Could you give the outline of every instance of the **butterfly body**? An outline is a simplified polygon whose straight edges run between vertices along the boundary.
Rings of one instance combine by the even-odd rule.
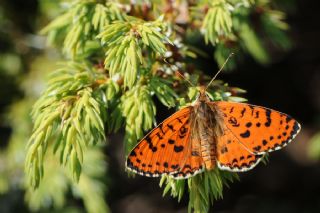
[[[187,178],[195,175],[206,170],[211,170],[216,168],[236,172],[246,171],[251,169],[259,163],[265,153],[277,150],[287,145],[296,135],[300,131],[300,127],[299,123],[289,116],[283,113],[263,107],[242,103],[236,103],[221,101],[210,101],[204,88],[201,88],[197,100],[190,106],[181,109],[165,120],[143,138],[131,152],[127,158],[126,167],[133,172],[143,175],[153,177],[157,177],[166,174],[178,179]]]
[[[217,145],[217,139],[224,134],[223,129],[223,118],[222,113],[217,106],[213,104],[209,105],[209,103],[212,103],[206,95],[204,90],[201,90],[200,94],[196,101],[192,104],[191,113],[190,117],[192,130],[191,131],[191,139],[190,141],[192,149],[192,153],[196,154],[202,158],[206,170],[211,170],[216,167]]]

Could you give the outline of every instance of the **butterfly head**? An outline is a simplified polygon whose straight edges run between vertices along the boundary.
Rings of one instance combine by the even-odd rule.
[[[198,101],[203,102],[209,101],[209,97],[206,92],[206,87],[204,86],[200,86],[199,89],[199,95],[197,99]]]

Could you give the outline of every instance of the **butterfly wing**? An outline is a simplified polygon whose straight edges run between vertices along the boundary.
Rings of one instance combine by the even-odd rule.
[[[241,144],[248,148],[249,151],[255,154],[262,154],[280,149],[290,143],[300,130],[301,129],[300,124],[288,115],[277,111],[262,107],[243,103],[222,102],[212,102],[212,104],[216,104],[223,113],[224,121],[226,128],[230,130]]]
[[[199,134],[197,134],[198,129],[194,120],[194,115],[193,113],[190,117],[191,120],[189,138],[187,139],[191,142],[188,143],[188,149],[185,156],[180,160],[181,162],[182,168],[179,172],[170,174],[173,178],[178,179],[183,179],[191,177],[195,175],[204,171],[205,169],[203,159],[200,155],[200,142],[201,140]]]
[[[191,134],[190,115],[192,111],[192,107],[187,107],[180,110],[165,120],[145,136],[130,153],[127,159],[126,166],[129,170],[139,174],[151,177],[157,177],[163,174],[169,174],[178,179],[181,178],[187,178],[197,173],[203,169],[202,164],[202,159],[198,156],[192,156],[191,151],[191,144],[190,140]]]
[[[217,145],[217,164],[219,169],[226,170],[234,172],[238,172],[247,171],[255,167],[259,163],[263,156],[261,155],[257,155],[252,152],[246,147],[240,143],[236,136],[228,129],[226,129],[223,136],[219,137]]]

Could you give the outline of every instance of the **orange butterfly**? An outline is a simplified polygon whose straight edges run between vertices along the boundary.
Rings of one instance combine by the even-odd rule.
[[[165,120],[145,136],[136,146],[129,155],[126,162],[126,167],[130,170],[141,175],[152,177],[156,177],[166,174],[178,179],[188,178],[206,170],[211,170],[217,167],[220,169],[235,172],[240,172],[249,170],[256,166],[260,161],[265,153],[280,149],[292,141],[301,129],[300,124],[288,115],[268,108],[242,103],[237,103],[221,101],[210,101],[206,93],[206,88],[201,87],[199,95],[196,101],[190,106],[184,107]],[[216,75],[209,84],[212,82]]]

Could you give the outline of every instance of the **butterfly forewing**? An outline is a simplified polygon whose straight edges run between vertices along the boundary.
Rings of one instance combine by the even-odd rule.
[[[255,154],[262,154],[279,149],[287,145],[297,135],[300,130],[300,126],[298,122],[293,119],[288,115],[277,111],[262,107],[243,103],[221,102],[212,102],[212,104],[217,104],[224,115],[224,122],[226,126],[238,140],[242,144]]]
[[[143,138],[131,152],[128,157],[126,166],[129,170],[147,176],[156,177],[164,174],[168,174],[172,175],[176,178],[186,178],[191,175],[202,169],[201,164],[201,158],[191,156],[190,135],[191,130],[190,125],[190,114],[193,107],[186,107],[175,113],[164,121]]]

